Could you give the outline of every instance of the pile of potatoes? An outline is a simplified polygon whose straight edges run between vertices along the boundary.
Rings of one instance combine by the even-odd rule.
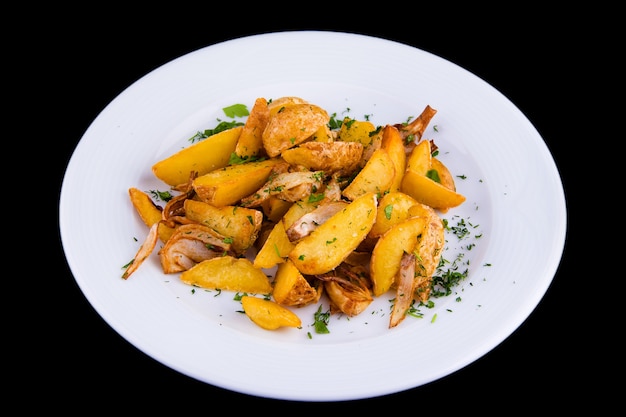
[[[412,303],[428,300],[431,281],[444,247],[444,226],[437,212],[444,212],[463,203],[466,197],[456,191],[454,179],[447,167],[435,156],[436,144],[421,137],[436,111],[428,105],[413,122],[375,127],[370,121],[344,118],[338,128],[331,128],[331,117],[326,110],[299,97],[284,97],[274,100],[256,99],[244,124],[223,131],[185,148],[153,165],[152,173],[178,194],[163,207],[158,206],[146,192],[133,188],[129,189],[130,201],[151,232],[122,277],[128,278],[150,254],[160,241],[163,245],[158,252],[165,273],[180,273],[181,282],[198,287],[245,293],[244,310],[250,319],[267,330],[285,326],[300,327],[301,321],[293,309],[318,302],[325,293],[333,312],[354,316],[364,311],[374,298],[393,290],[395,300],[388,327],[395,327],[403,320]],[[273,277],[264,272],[275,267],[277,271]]]

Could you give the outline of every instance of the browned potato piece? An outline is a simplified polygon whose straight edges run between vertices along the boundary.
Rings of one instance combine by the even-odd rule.
[[[349,256],[365,238],[371,229],[376,219],[377,199],[377,193],[368,193],[361,196],[349,204],[342,210],[332,216],[308,235],[300,240],[289,254],[289,258],[302,274],[308,275],[323,274],[335,268]]]
[[[294,104],[284,108],[271,117],[263,133],[262,137],[264,146],[267,153],[270,157],[275,157],[285,150],[298,145],[312,136],[320,127],[329,122],[330,118],[326,110],[318,106],[311,104]]]
[[[442,185],[451,190],[456,191],[456,187],[454,179],[452,175],[447,166],[442,163],[439,159],[433,157],[431,160],[431,169],[437,171],[439,177],[439,181]]]
[[[407,170],[403,178],[401,190],[412,197],[419,202],[442,211],[446,211],[451,208],[461,205],[467,199],[462,194],[458,193],[431,179],[424,175],[419,174],[411,170]]]
[[[381,148],[374,152],[372,156],[366,164],[349,185],[343,190],[342,194],[350,200],[354,200],[365,194],[373,192],[381,195],[390,189],[395,173],[395,169],[393,161],[386,150]]]
[[[397,128],[390,125],[388,125],[383,128],[381,147],[387,151],[393,163],[395,170],[393,179],[390,187],[390,191],[399,191],[404,173],[406,168],[406,160],[407,158],[403,140]]]
[[[263,212],[269,221],[274,222],[280,221],[289,208],[292,206],[293,202],[288,201],[284,200],[272,195],[271,195],[261,203],[261,208]]]
[[[291,261],[287,261],[278,265],[277,272],[274,281],[274,287],[272,295],[275,301],[280,304],[284,305],[301,307],[318,301],[321,296],[321,285],[317,288],[313,287]]]
[[[323,124],[312,136],[310,140],[318,142],[333,142],[336,136],[336,132],[333,132],[327,124]]]
[[[231,155],[234,151],[241,132],[244,127],[238,126],[231,129],[223,131],[193,144],[162,160],[156,163],[152,166],[152,170],[155,176],[170,186],[176,186],[187,183],[192,171],[197,172],[199,176],[228,165]]]
[[[281,155],[284,160],[293,165],[300,165],[314,171],[324,171],[325,174],[330,175],[337,172],[343,175],[348,175],[356,169],[360,161],[363,150],[363,145],[358,142],[344,142],[340,141],[332,142],[318,142],[313,141],[306,142],[297,147],[283,151]]]
[[[395,224],[407,219],[409,217],[409,208],[417,204],[417,201],[405,193],[399,192],[391,192],[384,195],[379,201],[376,221],[368,235],[369,238],[377,238],[381,236]]]
[[[148,194],[134,187],[129,188],[130,201],[146,226],[150,227],[162,219],[162,208],[161,208],[155,204]]]
[[[412,150],[407,160],[406,165],[406,170],[411,170],[417,173],[422,175],[426,175],[427,171],[430,169],[432,160],[431,151],[431,145],[430,141],[425,140],[418,143]]]
[[[212,171],[204,175],[197,177],[193,182],[193,187],[199,199],[214,206],[219,207],[235,204],[245,197],[253,193],[266,182],[274,166],[285,162],[280,159],[269,159],[264,161],[253,162],[237,165],[232,165]]]
[[[246,258],[237,258],[230,256],[223,256],[202,261],[191,268],[181,273],[180,278],[183,283],[203,288],[224,290],[236,292],[258,294],[270,294],[272,290],[272,286],[270,281],[263,271],[253,266],[252,262]]]
[[[376,130],[374,124],[369,121],[359,120],[348,118],[344,118],[343,122],[338,134],[339,140],[349,142],[356,142],[361,143],[364,147],[371,146],[373,138],[370,134]]]
[[[456,192],[455,187],[449,188],[451,180],[453,184],[452,176],[444,165],[431,155],[431,146],[430,141],[425,140],[418,143],[413,149],[407,161],[407,167],[401,182],[401,191],[411,196],[419,202],[444,212],[451,208],[456,207],[466,201],[464,196]],[[426,175],[433,169],[438,172],[440,180],[444,179],[445,185],[435,181]]]
[[[315,210],[315,208],[319,206],[320,202],[299,201],[292,204],[286,212],[282,218],[282,221],[286,230],[290,227],[305,214]]]
[[[262,134],[270,118],[270,111],[267,102],[264,98],[257,98],[244,125],[236,145],[235,152],[238,156],[243,158],[255,156],[263,156],[264,152],[262,138]]]
[[[309,102],[299,97],[293,96],[284,96],[279,98],[270,100],[268,107],[270,111],[270,116],[273,116],[287,107],[296,104],[305,104]]]
[[[294,312],[272,301],[250,296],[243,296],[241,301],[244,312],[250,319],[253,322],[262,328],[268,330],[275,330],[281,327],[301,327],[301,320]]]
[[[185,214],[186,218],[195,222],[209,227],[225,237],[232,239],[230,248],[238,254],[242,254],[253,245],[258,236],[261,229],[263,218],[263,213],[258,210],[249,208],[234,206],[230,206],[216,207],[201,201],[186,199],[184,202]]]
[[[424,217],[413,217],[396,224],[386,232],[383,236],[379,238],[373,250],[370,265],[370,275],[373,285],[372,290],[375,296],[380,296],[386,292],[391,288],[400,269],[401,260],[404,253],[411,253],[417,245],[419,236],[424,232],[427,225],[427,219]]]
[[[253,262],[254,266],[260,268],[271,268],[278,264],[285,262],[288,255],[295,245],[290,241],[285,231],[284,225],[282,221],[278,221],[272,229],[260,250],[258,252]]]

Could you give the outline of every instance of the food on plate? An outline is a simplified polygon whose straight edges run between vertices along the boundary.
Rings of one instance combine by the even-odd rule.
[[[254,267],[251,261],[246,258],[239,258],[229,255],[215,257],[201,261],[182,273],[180,276],[181,281],[187,284],[207,289],[224,290],[243,293],[266,294],[270,293],[272,289],[271,283],[269,279],[261,269]]]
[[[458,192],[451,171],[437,156],[438,149],[433,140],[423,139],[426,128],[437,111],[428,105],[414,121],[376,126],[370,121],[344,117],[339,121],[325,109],[296,96],[286,96],[269,101],[262,97],[256,99],[245,123],[235,123],[154,164],[152,173],[170,188],[167,192],[144,192],[133,186],[128,190],[131,204],[148,230],[146,238],[122,275],[127,280],[162,242],[157,252],[164,274],[178,274],[182,283],[196,287],[241,293],[245,314],[261,328],[300,327],[301,321],[294,309],[321,302],[328,303],[330,313],[354,317],[366,311],[375,298],[388,294],[392,302],[388,328],[397,327],[407,316],[415,303],[427,303],[432,294],[433,280],[445,246],[445,224],[439,215],[463,203],[466,197]],[[155,203],[160,196],[166,203],[163,208]]]
[[[240,125],[231,129],[223,131],[212,136],[210,141],[203,141],[197,142],[160,161],[156,162],[152,167],[152,171],[155,176],[170,186],[176,186],[187,182],[190,171],[195,171],[198,175],[202,175],[211,171],[227,166],[231,155],[235,150],[239,138],[243,128]]]
[[[251,296],[242,296],[241,302],[244,312],[254,323],[264,329],[271,330],[275,330],[281,327],[299,327],[302,325],[301,320],[297,315],[290,310],[272,301]]]

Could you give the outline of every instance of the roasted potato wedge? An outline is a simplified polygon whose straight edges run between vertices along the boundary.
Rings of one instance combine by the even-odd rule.
[[[318,142],[313,141],[306,142],[297,147],[283,151],[281,155],[284,160],[293,165],[297,165],[305,167],[313,171],[324,171],[325,174],[330,175],[337,173],[347,176],[357,168],[363,152],[363,145],[358,142],[344,142],[340,141],[330,142]]]
[[[270,111],[267,102],[264,98],[257,98],[243,127],[235,148],[235,153],[242,158],[246,158],[256,156],[264,156],[265,152],[263,147],[262,136],[264,130],[270,118]]]
[[[314,287],[309,282],[288,258],[287,261],[278,265],[276,276],[275,275],[272,295],[275,301],[282,305],[301,307],[316,302],[320,299],[322,291],[322,286]]]
[[[253,193],[266,182],[274,166],[285,162],[282,159],[274,158],[256,162],[251,162],[238,165],[230,165],[210,172],[196,178],[193,182],[193,187],[199,199],[216,207],[221,207],[230,205],[234,205],[243,198]]]
[[[132,186],[128,191],[131,202],[133,206],[146,226],[150,227],[162,219],[162,208],[156,205],[148,194]]]
[[[372,156],[365,165],[348,186],[344,188],[342,192],[343,196],[353,201],[365,194],[373,192],[382,195],[391,188],[395,173],[395,168],[394,163],[386,150],[381,148],[374,152]]]
[[[419,174],[411,170],[407,170],[404,175],[401,187],[401,191],[411,196],[417,201],[439,210],[446,211],[451,208],[459,206],[466,200],[465,196],[448,188],[424,175]]]
[[[294,203],[293,202],[284,200],[275,196],[271,195],[261,203],[261,208],[267,219],[269,221],[274,223],[280,221],[285,214]]]
[[[375,296],[380,296],[386,292],[391,288],[400,269],[400,262],[404,253],[411,253],[415,248],[421,235],[425,232],[428,220],[424,217],[412,217],[391,227],[384,235],[379,238],[373,250],[370,265],[370,275],[373,285],[372,290]]]
[[[301,327],[301,319],[292,311],[272,301],[250,296],[242,296],[241,301],[244,312],[250,319],[253,322],[262,328],[268,330],[275,330],[281,327]]]
[[[403,140],[400,133],[397,128],[391,125],[386,125],[383,129],[381,147],[386,150],[391,159],[392,162],[395,169],[393,179],[390,186],[390,191],[399,191],[404,173],[406,168],[406,163],[407,157]]]
[[[267,154],[271,157],[275,157],[285,150],[298,145],[311,137],[322,126],[328,123],[330,118],[326,110],[318,106],[311,104],[294,104],[285,107],[270,118],[262,136],[263,144]]]
[[[185,214],[186,218],[209,227],[225,237],[231,239],[231,249],[238,254],[242,254],[253,245],[257,238],[261,229],[263,220],[263,214],[260,210],[236,206],[230,206],[216,207],[204,202],[190,199],[186,199],[184,203]]]
[[[434,157],[431,154],[431,143],[425,140],[418,143],[411,152],[407,161],[407,167],[401,182],[401,191],[411,196],[419,202],[444,212],[451,208],[459,206],[465,201],[465,196],[456,192],[454,184],[450,189],[450,180],[453,184],[453,178],[443,163],[438,160],[433,164]],[[431,170],[435,170],[440,181],[444,177],[445,185],[430,178]]]
[[[362,195],[327,220],[308,235],[300,240],[289,254],[289,258],[302,274],[308,275],[323,274],[333,269],[346,259],[358,246],[365,238],[371,229],[376,219],[377,205],[377,193],[367,193]]]
[[[223,131],[193,144],[158,162],[152,166],[152,171],[155,176],[167,184],[174,187],[183,184],[187,183],[190,177],[190,173],[195,171],[200,176],[228,165],[231,155],[235,150],[238,140],[243,128],[242,126],[238,126],[231,129]]]
[[[252,262],[246,258],[236,258],[232,256],[223,256],[214,258],[200,262],[191,268],[181,273],[180,280],[186,284],[208,289],[223,290],[245,293],[260,294],[270,294],[272,291],[272,285],[267,275],[261,270],[253,266]]]
[[[384,195],[379,201],[376,221],[368,235],[369,238],[377,238],[381,236],[394,225],[409,218],[409,208],[418,203],[415,199],[404,193],[400,192],[391,192]]]
[[[413,148],[408,157],[406,163],[406,170],[410,170],[421,175],[426,175],[427,171],[431,168],[432,160],[431,147],[431,143],[426,140],[420,142]]]
[[[440,182],[443,186],[453,191],[456,191],[456,186],[454,178],[449,170],[446,165],[444,165],[438,158],[434,157],[431,160],[431,169],[436,171]]]
[[[364,120],[359,120],[346,117],[343,119],[341,127],[339,130],[338,135],[339,140],[347,142],[354,142],[361,143],[364,148],[370,146],[372,143],[372,132],[376,131],[376,127],[372,122]]]
[[[279,112],[283,111],[285,108],[295,104],[307,104],[308,101],[296,96],[285,96],[273,99],[268,102],[268,108],[270,111],[270,116],[273,117]]]
[[[295,245],[290,241],[285,231],[284,225],[282,221],[278,221],[272,229],[264,243],[256,255],[253,263],[255,267],[268,269],[286,261],[288,255]]]

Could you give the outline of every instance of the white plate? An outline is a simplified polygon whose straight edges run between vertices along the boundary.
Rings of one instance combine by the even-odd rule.
[[[354,34],[308,31],[267,34],[237,39],[204,48],[174,60],[141,78],[110,103],[88,128],[70,160],[63,183],[60,202],[60,230],[67,259],[76,280],[87,299],[112,328],[146,354],[181,373],[219,387],[256,396],[288,400],[327,401],[368,398],[402,391],[442,378],[477,360],[504,340],[531,314],[550,284],[560,262],[565,240],[566,214],[564,194],[558,171],[545,143],[527,118],[502,94],[471,73],[439,57],[400,43]],[[462,219],[471,225],[471,237],[461,242],[449,233],[445,259],[464,254],[462,269],[469,268],[469,275],[450,296],[436,299],[434,309],[421,308],[424,318],[406,318],[396,329],[387,329],[390,293],[377,299],[368,310],[356,318],[332,317],[327,335],[316,334],[311,326],[317,305],[297,310],[304,328],[263,331],[242,314],[233,294],[195,291],[172,276],[163,275],[156,253],[128,280],[121,279],[122,268],[133,256],[147,232],[127,198],[129,186],[151,191],[168,189],[151,174],[151,165],[185,146],[196,131],[215,127],[218,119],[226,119],[221,108],[238,102],[251,106],[257,97],[276,98],[289,95],[301,97],[339,115],[348,109],[353,118],[369,117],[377,125],[402,122],[420,113],[427,104],[438,110],[425,136],[436,141],[443,160],[457,177],[457,189],[468,198],[463,205],[443,215],[452,223]]]

